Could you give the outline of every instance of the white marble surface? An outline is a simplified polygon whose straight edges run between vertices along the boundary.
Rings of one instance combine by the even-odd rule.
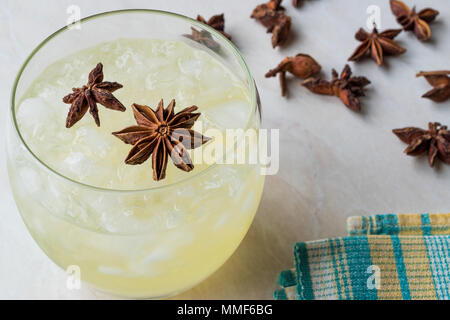
[[[270,45],[270,37],[261,26],[249,18],[252,8],[262,0],[241,1],[200,0],[180,1],[146,0],[100,1],[77,0],[64,1],[0,0],[0,104],[4,116],[0,117],[3,133],[13,79],[28,54],[48,35],[66,23],[68,5],[80,5],[82,17],[105,11],[127,8],[155,8],[184,14],[193,17],[199,12],[207,17],[224,11],[226,19],[226,31],[230,33],[246,58],[256,80],[262,98],[264,126],[280,129],[280,170],[277,175],[268,177],[263,199],[257,216],[243,243],[225,265],[206,281],[178,297],[188,299],[271,298],[277,272],[292,265],[292,246],[294,242],[345,234],[345,220],[347,216],[392,212],[441,212],[450,210],[450,166],[441,166],[437,169],[429,168],[425,158],[406,157],[401,153],[405,146],[391,133],[391,129],[410,125],[425,126],[429,120],[450,124],[450,102],[435,104],[419,96],[430,88],[425,80],[413,77],[418,70],[449,69],[450,6],[448,0],[407,0],[421,8],[428,5],[440,10],[437,22],[432,25],[433,41],[422,44],[409,33],[398,36],[398,42],[409,50],[399,58],[389,58],[385,67],[379,68],[370,60],[352,66],[356,74],[366,75],[373,82],[363,103],[364,112],[360,115],[349,111],[334,98],[313,95],[299,86],[300,80],[289,81],[291,96],[287,99],[281,98],[277,79],[264,79],[264,74],[285,56],[302,52],[312,54],[321,64],[327,77],[332,67],[341,69],[357,44],[352,36],[360,26],[366,26],[366,8],[374,3],[380,7],[382,28],[398,27],[390,11],[387,0],[307,0],[302,8],[295,9],[285,0],[288,12],[293,18],[293,36],[288,45],[281,49],[273,50]],[[17,211],[9,189],[4,156],[0,158],[0,298],[88,299],[109,298],[84,286],[80,290],[70,291],[66,289],[66,275],[41,252],[28,233]]]

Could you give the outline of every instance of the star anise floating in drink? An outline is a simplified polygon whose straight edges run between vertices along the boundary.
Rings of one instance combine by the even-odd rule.
[[[404,2],[396,0],[390,0],[390,4],[392,12],[396,17],[398,23],[402,25],[404,30],[409,31],[413,31],[416,36],[419,40],[424,41],[430,39],[431,35],[431,30],[428,24],[433,21],[439,13],[438,11],[431,8],[427,8],[422,10],[417,13],[415,7],[411,10]]]
[[[428,160],[431,167],[434,166],[437,158],[446,164],[450,164],[450,132],[447,127],[436,122],[428,124],[428,130],[415,127],[409,127],[401,129],[394,129],[393,132],[399,139],[408,145],[404,152],[408,155],[413,156],[418,156],[426,153],[428,156]]]
[[[208,21],[203,18],[203,16],[199,15],[197,16],[197,20],[212,27],[223,35],[228,39],[231,40],[231,36],[227,33],[224,30],[225,22],[224,18],[224,14],[219,14],[221,15],[215,15],[211,17]]]
[[[304,79],[308,78],[320,72],[321,66],[311,56],[304,54],[298,54],[293,57],[288,57],[282,60],[280,64],[275,68],[269,71],[265,76],[266,78],[270,77],[274,77],[279,73],[280,84],[282,91],[282,96],[286,96],[287,92],[286,76],[286,72],[290,73],[297,77]]]
[[[184,109],[177,113],[174,113],[175,101],[173,99],[165,109],[162,98],[156,110],[144,105],[132,104],[135,119],[138,125],[126,128],[112,134],[124,142],[133,146],[125,160],[125,164],[136,165],[141,164],[152,156],[153,179],[157,181],[165,178],[165,173],[169,155],[176,167],[187,172],[191,171],[194,167],[187,150],[196,148],[202,145],[211,139],[191,129],[200,114],[194,112],[199,108],[196,106],[191,106]]]
[[[89,73],[88,79],[88,83],[80,88],[73,88],[73,93],[67,95],[63,98],[63,102],[71,105],[66,121],[66,127],[70,128],[82,118],[88,110],[93,117],[97,126],[100,126],[100,121],[98,113],[97,103],[98,103],[112,110],[125,111],[126,109],[119,100],[114,97],[111,93],[123,87],[122,85],[116,82],[111,82],[103,81],[103,67],[102,63],[98,63],[96,67]]]
[[[417,78],[423,76],[433,88],[421,97],[430,99],[435,102],[442,102],[448,100],[450,97],[450,70],[444,70],[440,71],[435,71],[421,72],[416,75]]]
[[[255,19],[261,23],[266,28],[268,33],[272,33],[272,44],[273,48],[284,44],[287,40],[290,32],[291,24],[291,18],[285,14],[285,9],[281,5],[282,0],[271,0],[264,4],[259,5],[252,11],[251,18]]]
[[[358,61],[365,57],[369,53],[372,58],[377,64],[379,66],[383,64],[384,55],[399,55],[405,53],[406,49],[400,46],[392,40],[403,30],[401,29],[390,29],[379,33],[376,27],[374,26],[373,30],[370,34],[360,27],[359,31],[354,35],[357,40],[363,42],[356,49],[352,55],[348,60],[351,61]]]
[[[365,95],[364,92],[364,87],[371,83],[366,77],[360,76],[356,77],[352,75],[351,67],[347,64],[339,76],[335,69],[332,70],[332,80],[328,81],[320,78],[311,78],[304,81],[302,85],[314,93],[324,95],[329,95],[339,97],[346,107],[353,111],[358,112],[361,110],[361,103],[359,98]]]

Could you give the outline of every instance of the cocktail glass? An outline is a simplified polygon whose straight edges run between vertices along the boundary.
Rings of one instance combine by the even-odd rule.
[[[18,123],[17,112],[21,100],[34,80],[51,63],[65,56],[76,47],[81,49],[95,46],[102,42],[125,38],[151,38],[184,41],[217,58],[244,84],[249,95],[244,130],[251,129],[258,131],[260,123],[260,105],[254,81],[241,55],[233,44],[213,29],[192,19],[172,13],[152,10],[123,10],[100,14],[83,19],[79,23],[60,29],[45,40],[31,53],[19,72],[12,91],[10,120],[7,132],[7,159],[10,182],[18,209],[31,235],[50,259],[65,270],[75,270],[83,281],[104,292],[135,298],[158,298],[170,296],[193,287],[214,272],[230,257],[244,237],[253,219],[259,203],[264,182],[258,163],[228,164],[215,163],[176,182],[148,188],[129,189],[100,187],[81,182],[58,171],[41,159],[27,143]],[[201,32],[214,42],[196,43],[182,35],[191,33],[191,27]],[[227,147],[226,154],[235,153],[237,149]],[[247,139],[244,144],[253,142]]]

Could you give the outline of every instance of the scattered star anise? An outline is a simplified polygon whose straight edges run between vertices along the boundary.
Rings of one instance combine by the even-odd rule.
[[[351,61],[358,61],[367,55],[369,51],[371,56],[379,67],[383,62],[383,58],[385,54],[394,55],[399,55],[404,53],[406,49],[400,46],[392,40],[403,30],[401,29],[390,29],[379,33],[375,26],[374,27],[372,33],[370,34],[360,27],[359,31],[354,35],[357,40],[362,42],[362,44],[358,46],[352,55],[348,60]]]
[[[71,105],[66,121],[66,127],[70,128],[84,116],[88,109],[90,113],[93,117],[97,126],[100,126],[100,121],[98,113],[97,103],[98,103],[112,110],[125,111],[126,109],[119,100],[115,98],[112,94],[115,90],[122,88],[122,85],[116,82],[111,82],[103,81],[103,65],[99,62],[96,67],[89,73],[88,80],[88,84],[80,88],[73,88],[73,93],[67,95],[63,98],[63,102]]]
[[[421,72],[416,75],[416,77],[424,76],[431,86],[434,88],[423,95],[421,97],[430,99],[435,102],[442,102],[450,98],[450,80],[449,73],[450,75],[450,70],[444,70],[442,71],[437,71]]]
[[[433,167],[437,157],[446,164],[450,164],[450,131],[448,131],[447,126],[444,126],[436,122],[428,125],[429,129],[425,130],[420,128],[413,127],[409,127],[401,129],[394,129],[393,132],[400,140],[409,145],[404,151],[407,155],[414,156],[422,155],[422,154],[427,153],[430,166]]]
[[[198,108],[195,106],[188,107],[177,113],[174,113],[175,101],[173,99],[165,109],[162,98],[156,110],[144,105],[132,104],[135,119],[138,125],[129,127],[117,132],[111,133],[124,142],[133,146],[125,160],[125,164],[135,165],[142,164],[152,155],[153,179],[157,181],[165,178],[165,173],[169,154],[176,167],[187,172],[191,171],[194,167],[187,150],[199,147],[211,139],[191,129],[201,113],[194,113]]]
[[[320,72],[321,67],[311,56],[304,54],[298,54],[294,57],[288,57],[282,60],[280,64],[275,68],[269,71],[265,76],[266,78],[270,77],[274,77],[279,74],[280,85],[282,90],[282,96],[286,96],[287,92],[286,76],[286,72],[289,72],[295,76],[304,79],[308,78]]]
[[[404,2],[396,0],[390,0],[390,4],[392,12],[396,17],[398,23],[402,25],[404,30],[409,31],[413,31],[418,39],[422,41],[428,40],[431,36],[431,31],[429,25],[429,23],[433,21],[439,13],[438,11],[431,8],[422,9],[418,14],[414,6],[411,11],[409,8]]]
[[[300,2],[300,0],[292,0],[292,4],[294,7],[298,7]]]
[[[273,48],[282,45],[287,41],[289,34],[291,26],[291,18],[285,14],[285,9],[281,5],[282,0],[271,0],[267,3],[258,5],[253,11],[251,15],[251,18],[255,19],[261,23],[266,28],[268,33],[272,33],[272,44]]]
[[[219,14],[221,15],[215,15],[213,16],[207,21],[200,15],[197,16],[197,20],[212,27],[223,35],[228,39],[231,40],[231,36],[227,33],[224,30],[225,21],[224,20],[224,14]]]
[[[340,98],[341,101],[350,109],[357,112],[361,111],[361,105],[359,97],[364,96],[364,87],[371,83],[367,78],[362,76],[358,77],[352,77],[352,72],[350,66],[346,65],[339,76],[335,69],[332,70],[332,80],[328,81],[320,78],[311,78],[306,80],[301,84],[312,92],[317,94],[328,95],[333,95]]]

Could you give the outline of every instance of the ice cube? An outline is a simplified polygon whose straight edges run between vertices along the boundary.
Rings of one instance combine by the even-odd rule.
[[[19,169],[19,175],[21,179],[23,184],[27,190],[30,194],[34,194],[42,192],[43,188],[42,180],[38,172],[28,167],[23,167]]]
[[[75,176],[78,180],[82,180],[86,177],[95,175],[98,167],[93,160],[89,159],[86,155],[81,152],[73,151],[75,152],[70,152],[68,156],[64,159],[62,164],[62,168],[70,170]]]
[[[103,273],[109,275],[121,275],[125,273],[126,272],[122,269],[118,267],[108,266],[104,266],[100,265],[97,269],[100,273]]]
[[[146,76],[145,81],[145,87],[147,90],[151,90],[156,89],[156,84],[157,86],[158,80],[156,74],[157,73],[150,73]]]
[[[227,222],[229,218],[229,214],[227,213],[220,217],[214,226],[214,230],[218,230],[219,229]]]
[[[148,255],[146,257],[143,261],[145,263],[150,263],[160,261],[168,260],[173,258],[173,252],[170,251],[169,248],[163,247],[159,247],[154,250]]]
[[[88,154],[98,158],[105,158],[112,147],[112,136],[101,133],[97,128],[82,126],[77,129],[76,134],[76,144],[74,144],[74,148],[80,148],[80,151],[84,151]]]
[[[121,69],[126,69],[131,67],[132,66],[135,68],[140,66],[143,64],[138,53],[137,53],[130,48],[127,48],[122,54],[116,58],[115,63],[116,66]]]
[[[151,50],[153,55],[162,55],[168,57],[169,57],[173,56],[177,54],[179,48],[177,48],[176,42],[172,41],[153,41]]]
[[[17,111],[17,119],[20,125],[22,131],[27,135],[35,136],[39,136],[43,133],[46,128],[51,127],[54,123],[54,121],[49,121],[49,119],[54,119],[55,111],[52,107],[45,102],[42,98],[30,98],[23,101],[19,107]]]
[[[186,217],[186,213],[179,210],[176,205],[175,205],[173,209],[167,213],[166,224],[167,228],[170,229],[176,228],[177,226],[181,226],[185,221]]]
[[[187,56],[188,57],[180,57],[177,61],[178,66],[181,72],[186,75],[190,76],[194,76],[195,78],[199,79],[200,76],[204,68],[204,61],[196,58]]]

